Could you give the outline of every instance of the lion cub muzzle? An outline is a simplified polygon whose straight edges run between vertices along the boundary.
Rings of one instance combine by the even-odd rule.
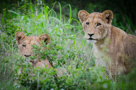
[[[88,40],[95,40],[91,37],[95,34],[88,34],[89,36]]]

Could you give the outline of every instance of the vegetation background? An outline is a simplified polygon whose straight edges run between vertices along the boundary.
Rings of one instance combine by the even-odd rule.
[[[0,90],[16,90],[20,89],[22,90],[37,89],[48,90],[46,89],[53,90],[71,90],[75,89],[80,90],[89,90],[87,89],[101,90],[105,89],[106,90],[129,90],[127,89],[136,90],[135,82],[136,84],[136,73],[134,69],[129,75],[120,76],[120,78],[113,81],[106,76],[102,77],[105,70],[104,68],[96,68],[94,62],[95,58],[92,54],[91,44],[87,43],[84,37],[83,29],[79,21],[77,16],[79,10],[86,10],[91,13],[92,12],[102,12],[108,9],[112,10],[114,14],[114,18],[112,23],[113,25],[122,29],[128,33],[135,34],[136,26],[136,15],[135,10],[136,6],[136,1],[134,0],[101,0],[70,0],[66,1],[62,0],[56,0],[58,1],[50,0],[46,1],[42,0],[34,0],[30,1],[26,0],[1,0],[0,5]],[[53,63],[54,67],[48,70],[45,68],[39,70],[39,68],[32,69],[30,64],[25,62],[25,59],[20,56],[19,53],[18,48],[15,41],[15,35],[14,37],[16,31],[23,31],[27,35],[35,35],[39,36],[43,33],[48,33],[51,37],[51,42],[48,47],[51,50],[42,51],[40,47],[34,47],[35,54],[40,54],[42,59],[45,59],[47,56],[50,57]],[[67,69],[67,73],[57,78],[53,77],[56,73],[56,68]],[[23,68],[22,74],[18,76],[17,72],[20,67],[24,67]],[[29,75],[28,73],[34,73],[34,76]],[[45,75],[44,72],[49,72]]]

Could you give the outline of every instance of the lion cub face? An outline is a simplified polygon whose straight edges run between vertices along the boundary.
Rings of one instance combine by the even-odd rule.
[[[102,13],[95,12],[90,14],[86,11],[85,10],[81,10],[80,12],[79,10],[78,16],[80,20],[80,21],[82,24],[85,34],[86,39],[89,41],[97,41],[102,39],[105,38],[108,32],[113,18],[113,14],[112,11],[108,10],[107,10]]]
[[[39,36],[27,36],[22,32],[17,32],[15,35],[16,43],[18,44],[19,52],[20,50],[20,55],[21,55],[25,57],[33,56],[32,47],[33,49],[32,45],[36,45],[41,46],[41,44],[43,39],[46,44],[50,43],[50,36],[47,34],[43,34]]]

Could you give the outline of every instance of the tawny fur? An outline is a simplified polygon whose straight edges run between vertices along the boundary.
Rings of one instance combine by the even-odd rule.
[[[93,52],[96,58],[97,58],[95,62],[96,66],[104,66],[107,70],[107,71],[113,75],[120,73],[127,73],[131,71],[135,66],[136,58],[136,36],[125,33],[124,31],[118,28],[111,25],[113,17],[113,15],[112,11],[108,10],[104,11],[103,13],[95,12],[89,14],[87,11],[83,10],[81,10],[80,12],[79,10],[78,16],[83,27],[84,28],[85,36],[88,42],[96,41],[93,44]],[[88,34],[95,34],[91,36],[91,40],[90,37]],[[105,50],[103,49],[106,48]],[[99,23],[101,24],[98,24]]]

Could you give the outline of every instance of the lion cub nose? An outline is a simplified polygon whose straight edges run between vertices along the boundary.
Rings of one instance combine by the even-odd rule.
[[[32,56],[30,55],[23,55],[26,57]]]
[[[95,34],[88,34],[90,37],[90,38]]]

